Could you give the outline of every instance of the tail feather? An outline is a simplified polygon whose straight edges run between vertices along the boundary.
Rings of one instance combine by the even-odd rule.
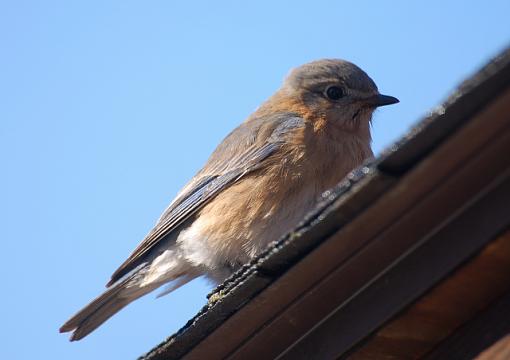
[[[127,289],[130,284],[131,278],[129,278],[109,288],[102,294],[95,299],[67,321],[59,330],[61,332],[67,332],[74,331],[70,339],[72,341],[79,340],[86,336],[98,327],[116,313],[133,301],[155,289],[153,286],[138,287],[135,292],[133,288]]]
[[[79,340],[83,338],[89,334],[112,316],[119,311],[124,307],[132,301],[128,299],[118,298],[112,298],[106,304],[99,308],[92,314],[84,319],[76,328],[72,334],[70,340],[73,341]]]
[[[163,285],[169,283],[170,287],[165,293],[172,291],[198,276],[202,273],[193,267],[176,254],[175,249],[169,249],[164,251],[149,262],[126,277],[113,284],[102,294],[95,299],[67,321],[60,329],[60,332],[73,332],[70,341],[79,340],[86,336],[98,327],[116,313],[133,301]]]

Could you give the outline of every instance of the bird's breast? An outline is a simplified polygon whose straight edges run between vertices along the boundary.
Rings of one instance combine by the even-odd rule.
[[[222,263],[234,265],[246,262],[259,253],[272,241],[277,240],[298,224],[315,205],[319,196],[337,183],[351,170],[362,163],[368,154],[366,149],[355,141],[336,143],[329,141],[319,141],[314,144],[303,143],[285,147],[267,161],[266,166],[254,173],[248,175],[222,192],[212,201],[202,209],[186,234],[186,239],[180,239],[192,243],[189,247],[195,249],[190,255],[198,256],[196,263],[205,262],[208,268],[220,267]]]

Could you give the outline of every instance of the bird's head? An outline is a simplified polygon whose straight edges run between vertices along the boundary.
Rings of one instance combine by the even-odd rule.
[[[396,103],[400,101],[393,97],[380,94],[374,81],[359,67],[347,61],[336,59],[325,59],[308,63],[292,70],[288,76],[279,92],[282,96],[297,99],[309,109],[315,118],[321,118],[327,126],[333,126],[345,131],[360,133],[366,133],[369,137],[369,128],[373,112],[377,107]]]

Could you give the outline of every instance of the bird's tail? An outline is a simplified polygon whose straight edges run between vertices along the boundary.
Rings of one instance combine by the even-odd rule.
[[[128,304],[155,289],[156,285],[152,286],[146,286],[142,287],[133,283],[131,276],[127,278],[109,288],[102,294],[95,299],[72,317],[60,328],[60,332],[67,332],[74,331],[70,339],[72,341],[79,340],[86,336],[119,311]]]
[[[98,327],[116,313],[133,301],[145,295],[163,285],[168,283],[169,287],[164,293],[168,293],[201,275],[199,271],[176,255],[175,249],[168,249],[156,257],[146,264],[112,285],[102,294],[72,317],[60,328],[60,332],[73,332],[70,339],[72,341],[79,340],[86,336]]]

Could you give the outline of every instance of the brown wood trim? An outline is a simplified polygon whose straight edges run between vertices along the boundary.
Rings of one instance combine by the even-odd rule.
[[[474,358],[483,351],[510,332],[510,292],[508,292],[495,301],[494,301],[467,323],[458,329],[449,337],[442,342],[424,358],[428,360],[439,360],[447,358],[453,360],[461,360]],[[505,276],[510,279],[510,267],[507,267]],[[510,285],[510,281],[507,278],[507,289]],[[506,238],[510,240],[509,233]],[[510,262],[510,257],[506,260]],[[506,360],[510,359],[508,356]]]
[[[510,224],[510,214],[507,210],[510,202],[510,180],[508,180],[479,203],[417,248],[412,250],[389,270],[366,287],[312,329],[282,355],[278,359],[330,359],[343,354],[416,299],[460,263]],[[485,226],[478,225],[476,229],[471,226],[481,215]]]
[[[454,356],[453,348],[474,344],[473,340],[456,334],[461,331],[467,331],[471,334],[478,329],[480,337],[484,334],[491,333],[491,329],[482,330],[485,323],[506,319],[506,324],[510,326],[509,309],[510,293],[505,294],[507,300],[496,300],[510,289],[510,230],[487,246],[474,258],[456,271],[410,307],[382,328],[350,355],[349,360],[368,360],[384,358],[397,359],[414,359],[421,358],[433,348],[440,346],[427,357],[433,359],[468,359],[479,353],[484,347],[478,347],[470,357]],[[476,316],[479,320],[470,322],[471,330],[461,330],[461,326]],[[508,307],[505,317],[505,309],[500,307],[506,303]],[[490,312],[485,315],[479,315],[482,310]],[[499,314],[499,318],[494,319],[494,314]],[[499,310],[492,310],[497,305]],[[453,357],[445,356],[450,353]],[[460,345],[453,345],[460,341]],[[441,345],[437,344],[446,341]]]

